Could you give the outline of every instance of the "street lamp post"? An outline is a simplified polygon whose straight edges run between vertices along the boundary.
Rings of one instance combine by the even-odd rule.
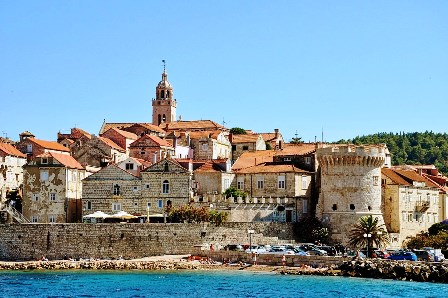
[[[249,247],[251,253],[252,251],[252,242],[251,238],[253,233],[254,235],[255,231],[250,229],[248,230],[247,231],[247,232],[249,236]]]
[[[369,253],[370,239],[372,236],[373,235],[369,233],[366,233],[362,236],[364,236],[365,239],[366,237],[367,245],[367,257],[369,257]]]

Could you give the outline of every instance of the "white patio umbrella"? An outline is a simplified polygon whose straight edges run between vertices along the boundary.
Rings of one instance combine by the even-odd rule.
[[[112,218],[131,219],[136,218],[138,217],[133,215],[132,215],[124,211],[119,211],[119,212],[110,216]]]
[[[111,217],[110,215],[105,213],[101,211],[95,211],[94,213],[83,216],[83,218],[104,218],[102,219],[106,218]]]

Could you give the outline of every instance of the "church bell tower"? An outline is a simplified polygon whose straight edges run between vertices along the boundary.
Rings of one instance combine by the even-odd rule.
[[[162,60],[164,67],[162,75],[162,80],[158,84],[156,88],[156,98],[152,100],[152,124],[158,126],[163,123],[168,123],[176,120],[176,101],[173,97],[173,89],[167,78],[166,67],[165,60]]]

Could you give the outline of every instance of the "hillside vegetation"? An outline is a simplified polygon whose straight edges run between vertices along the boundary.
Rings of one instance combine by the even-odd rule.
[[[364,144],[376,144],[385,143],[387,146],[392,156],[392,165],[398,165],[407,164],[411,165],[428,164],[434,164],[443,174],[448,174],[448,134],[444,133],[435,133],[426,131],[422,133],[418,132],[408,133],[379,133],[371,135],[360,136],[347,140],[341,140],[336,143],[352,143],[357,145]]]

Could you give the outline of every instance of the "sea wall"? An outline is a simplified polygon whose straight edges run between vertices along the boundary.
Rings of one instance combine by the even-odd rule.
[[[35,260],[44,256],[50,259],[81,258],[115,259],[120,255],[126,259],[132,259],[165,254],[190,254],[198,249],[202,245],[207,248],[211,243],[216,248],[230,244],[241,244],[249,243],[248,229],[256,231],[251,237],[252,244],[271,244],[292,242],[294,238],[292,224],[284,223],[227,223],[219,227],[207,223],[197,224],[131,224],[127,223],[113,224],[82,224],[0,224],[0,260]]]

